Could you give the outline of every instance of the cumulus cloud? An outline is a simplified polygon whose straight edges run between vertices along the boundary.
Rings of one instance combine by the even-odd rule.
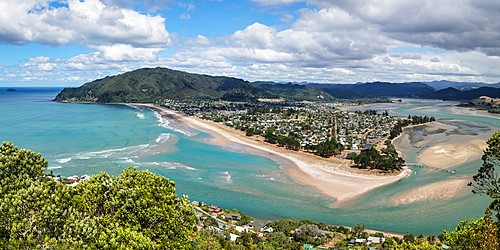
[[[195,37],[174,39],[165,29],[165,19],[157,15],[146,15],[127,8],[129,0],[69,0],[64,7],[50,7],[47,1],[40,3],[33,0],[22,1],[15,6],[13,0],[0,2],[0,8],[13,8],[15,13],[5,14],[23,17],[16,19],[0,17],[0,41],[7,43],[39,42],[53,44],[78,43],[96,51],[91,53],[79,55],[63,61],[47,58],[32,58],[19,71],[13,72],[18,77],[41,77],[41,75],[23,75],[24,71],[30,70],[48,73],[60,72],[59,80],[75,82],[89,80],[137,68],[163,66],[192,72],[240,77],[249,80],[329,82],[412,81],[441,80],[498,82],[500,76],[500,36],[500,23],[494,18],[500,16],[500,4],[489,0],[465,0],[458,4],[452,0],[364,1],[338,0],[308,0],[308,7],[285,17],[286,26],[277,27],[261,22],[255,22],[227,36],[211,37],[199,35]],[[281,0],[267,1],[253,0],[256,4],[275,7],[302,1],[296,0]],[[185,13],[195,10],[194,6],[177,4]],[[173,41],[180,41],[167,53],[161,53]],[[166,6],[174,1],[165,1]]]
[[[0,9],[7,10],[0,17],[0,42],[22,44],[32,42],[54,45],[59,45],[72,43],[86,46],[109,45],[118,43],[125,44],[135,47],[167,47],[170,43],[170,37],[164,25],[165,19],[159,15],[154,16],[146,15],[130,9],[126,9],[113,6],[108,6],[99,0],[69,0],[64,2],[68,4],[60,7],[53,7],[48,0],[42,1],[28,0],[24,1],[6,0],[0,3]]]
[[[318,5],[324,8],[330,8],[335,7],[340,8],[358,17],[368,23],[376,25],[380,32],[395,39],[406,42],[442,48],[449,50],[467,51],[478,50],[490,55],[500,56],[500,21],[500,3],[495,0],[466,0],[458,2],[453,0],[414,0],[404,1],[392,0],[378,1],[374,0],[362,1],[338,0],[339,1],[315,0]]]
[[[148,9],[151,11],[156,11],[169,8],[173,5],[172,4],[176,2],[175,0],[145,0],[141,1],[131,0],[104,0],[104,2],[108,5],[118,6],[121,7],[130,8],[134,6],[140,5],[144,8]]]

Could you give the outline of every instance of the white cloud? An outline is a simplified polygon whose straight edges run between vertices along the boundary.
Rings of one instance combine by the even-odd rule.
[[[72,84],[76,84],[138,68],[162,66],[199,73],[233,76],[253,80],[328,82],[402,81],[448,80],[498,82],[500,78],[500,57],[494,56],[500,51],[499,22],[493,22],[500,11],[500,4],[487,0],[475,1],[465,0],[461,5],[448,0],[400,1],[390,0],[378,1],[322,0],[308,1],[314,6],[299,11],[296,17],[286,17],[291,22],[285,27],[276,27],[256,22],[228,36],[218,37],[197,36],[192,38],[179,38],[173,49],[160,53],[176,38],[165,30],[164,17],[146,15],[126,8],[128,0],[87,0],[83,2],[70,0],[67,7],[55,8],[29,0],[19,4],[21,9],[35,9],[31,14],[19,12],[20,20],[0,20],[0,41],[7,43],[43,42],[50,44],[76,43],[91,48],[94,52],[59,61],[53,58],[32,58],[18,70],[6,72],[21,77],[43,77],[43,73]],[[291,0],[263,1],[255,0],[260,5],[271,5],[275,8],[298,1]],[[0,3],[0,8],[12,6],[14,1],[10,0]],[[120,7],[111,7],[110,2],[121,2]],[[194,7],[186,5],[183,11],[193,11]]]
[[[130,45],[124,44],[115,44],[113,45],[105,45],[95,46],[94,48],[101,53],[104,59],[114,61],[149,61],[156,60],[157,55],[162,49],[154,48],[135,48]]]
[[[443,48],[449,50],[467,51],[472,50],[479,50],[490,55],[500,55],[500,21],[500,3],[496,0],[466,0],[458,2],[454,0],[409,0],[405,1],[393,0],[380,1],[376,0],[361,1],[341,0],[334,1],[322,0],[314,0],[318,5],[324,8],[340,8],[358,17],[368,23],[375,25],[380,32],[395,39],[406,42]]]
[[[48,1],[39,1],[29,0],[25,1],[5,0],[0,3],[0,9],[7,10],[0,17],[0,42],[21,44],[33,42],[53,45],[72,44],[77,44],[89,47],[110,46],[114,44],[125,44],[135,48],[166,48],[171,42],[169,34],[165,27],[165,19],[159,15],[154,16],[143,14],[133,10],[111,6],[107,6],[99,0],[66,0],[67,6],[57,7],[50,6]]]

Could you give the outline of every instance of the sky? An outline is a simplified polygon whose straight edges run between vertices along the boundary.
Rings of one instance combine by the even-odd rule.
[[[86,82],[144,67],[164,67],[196,73],[237,77],[252,81],[342,83],[383,81],[398,82],[445,80],[468,82],[500,82],[500,0],[265,0],[232,1],[226,0],[40,0],[0,0],[0,86],[79,86]]]

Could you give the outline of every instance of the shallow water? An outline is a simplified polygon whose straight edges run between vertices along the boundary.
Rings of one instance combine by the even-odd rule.
[[[444,229],[453,229],[461,219],[482,216],[487,199],[469,194],[455,199],[443,201],[435,200],[406,205],[394,205],[390,199],[413,188],[437,181],[473,175],[481,164],[480,160],[453,168],[457,171],[456,175],[425,169],[415,169],[415,174],[404,180],[369,193],[341,208],[330,208],[332,200],[319,195],[316,191],[298,184],[287,176],[276,162],[261,156],[232,151],[225,148],[204,143],[210,135],[186,127],[171,120],[161,118],[149,110],[121,105],[67,104],[50,102],[60,89],[43,89],[17,88],[17,92],[6,92],[4,88],[0,88],[0,139],[14,142],[17,146],[41,152],[49,161],[49,171],[63,176],[89,174],[105,171],[115,175],[128,166],[136,166],[168,177],[176,181],[178,195],[187,194],[191,200],[200,200],[227,208],[236,208],[258,218],[271,219],[286,217],[308,218],[334,224],[353,225],[364,222],[370,228],[416,234],[439,234]],[[383,110],[387,109],[390,113],[405,116],[409,114],[435,116],[439,121],[460,127],[458,133],[475,134],[485,138],[500,127],[498,117],[477,115],[477,112],[458,113],[453,103],[437,101],[405,100],[405,104],[378,104],[363,108]],[[415,162],[418,149],[411,148],[405,157],[408,162]]]

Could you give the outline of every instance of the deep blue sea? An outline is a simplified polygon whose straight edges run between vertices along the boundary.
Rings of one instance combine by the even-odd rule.
[[[27,148],[41,153],[49,162],[49,171],[62,176],[89,174],[105,171],[115,175],[128,166],[146,169],[174,180],[179,195],[186,194],[191,199],[219,205],[224,208],[236,208],[254,217],[265,219],[273,219],[287,217],[307,218],[334,224],[353,225],[364,222],[369,228],[415,234],[439,234],[444,229],[454,229],[461,219],[481,216],[487,203],[485,198],[470,195],[446,201],[430,201],[407,205],[396,205],[388,202],[388,197],[392,197],[403,191],[434,181],[452,178],[449,174],[416,169],[416,174],[397,183],[373,191],[342,208],[331,208],[332,200],[322,196],[317,191],[299,184],[287,176],[278,163],[262,156],[233,151],[226,148],[205,143],[209,135],[189,128],[175,122],[163,119],[150,110],[122,105],[74,104],[51,102],[61,88],[18,88],[13,92],[7,92],[5,88],[0,88],[0,141],[11,141],[20,148]],[[409,113],[419,115],[433,115],[440,119],[464,120],[490,127],[492,132],[500,127],[499,118],[453,113],[452,104],[438,101],[434,103],[414,101],[404,105],[380,107],[389,110],[392,114],[405,115]],[[462,176],[474,174],[482,162],[478,161],[456,168]],[[416,157],[408,154],[407,158]]]

